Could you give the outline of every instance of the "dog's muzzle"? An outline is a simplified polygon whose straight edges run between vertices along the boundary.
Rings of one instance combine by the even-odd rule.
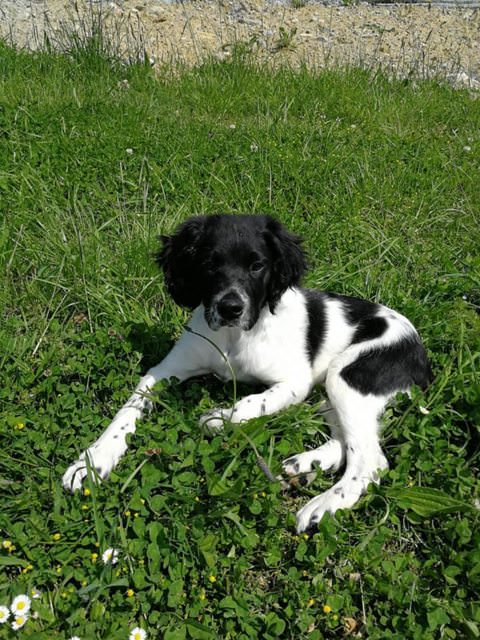
[[[236,324],[243,314],[245,309],[245,303],[238,293],[234,292],[230,292],[226,294],[218,301],[216,306],[217,312],[223,324],[229,325]]]
[[[217,297],[206,311],[206,319],[210,327],[214,330],[216,330],[223,326],[230,327],[238,327],[246,329],[249,328],[249,309],[248,298],[237,291],[229,291],[226,293],[222,294]]]

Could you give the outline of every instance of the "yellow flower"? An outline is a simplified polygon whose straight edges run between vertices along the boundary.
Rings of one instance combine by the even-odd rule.
[[[134,591],[133,589],[129,588],[126,593],[127,597],[129,597],[129,598],[133,597],[135,592]]]
[[[55,535],[54,533],[52,537],[53,539],[53,540],[57,541],[61,539],[61,534],[59,533],[55,533]]]
[[[15,427],[20,430],[25,428],[25,424],[21,422],[20,422],[16,424]]]
[[[267,493],[266,495],[266,492],[262,491],[261,494],[262,497],[266,497]]]
[[[87,504],[83,504],[81,508],[85,511],[88,510],[89,506]]]
[[[307,603],[307,606],[310,607],[314,605],[315,603],[315,599],[311,598],[310,598]]]
[[[338,615],[336,614],[335,613],[332,617],[333,620],[336,621],[338,620]]]
[[[33,570],[33,565],[29,564],[24,568],[22,569],[22,573],[24,574],[28,573],[28,572]]]
[[[94,563],[96,562],[98,558],[98,554],[96,553],[92,553],[91,555],[91,559]]]
[[[323,612],[326,614],[330,613],[332,610],[332,608],[328,605],[327,604],[323,606]]]
[[[216,582],[216,576],[212,575],[211,574],[208,578],[208,579],[212,584]]]
[[[91,490],[89,488],[85,488],[83,494],[84,492],[84,496],[90,496],[91,494]]]
[[[3,540],[2,545],[2,547],[8,550],[9,549],[13,546],[13,543],[9,540]]]
[[[306,533],[304,533],[303,536],[304,540],[308,540],[310,536]]]

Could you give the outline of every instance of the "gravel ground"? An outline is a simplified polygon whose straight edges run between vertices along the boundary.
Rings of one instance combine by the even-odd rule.
[[[203,0],[176,2],[153,0],[118,0],[114,2],[90,2],[86,0],[0,0],[0,35],[11,37],[20,46],[37,47],[45,30],[53,41],[60,42],[65,31],[90,23],[92,9],[100,12],[121,47],[127,50],[134,41],[142,43],[153,63],[158,64],[172,59],[194,64],[211,55],[220,58],[228,57],[236,45],[251,51],[260,59],[276,64],[286,63],[294,66],[303,63],[313,67],[351,63],[388,69],[399,75],[416,74],[422,76],[437,74],[448,78],[457,85],[480,89],[480,9],[470,6],[399,4],[372,5],[364,3],[346,5],[309,3],[302,6],[303,0]]]

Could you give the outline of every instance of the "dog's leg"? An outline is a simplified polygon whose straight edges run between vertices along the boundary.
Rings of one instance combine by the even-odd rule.
[[[126,435],[135,432],[136,422],[152,404],[148,396],[151,390],[158,381],[175,377],[181,381],[208,371],[202,364],[202,344],[188,333],[184,333],[180,339],[161,363],[150,369],[140,381],[131,397],[118,412],[111,423],[99,438],[68,468],[63,477],[62,482],[65,489],[72,491],[78,490],[87,474],[87,461],[94,474],[101,479],[106,478],[124,454],[127,448]]]
[[[327,391],[338,415],[341,432],[340,436],[345,445],[346,467],[343,477],[330,489],[309,501],[297,514],[297,530],[301,532],[316,526],[326,512],[333,514],[339,509],[352,507],[366,490],[371,481],[378,482],[378,470],[384,470],[389,466],[379,444],[379,418],[390,396],[363,395],[352,388],[342,379],[339,373],[335,372],[327,377]]]
[[[290,477],[303,476],[300,481],[301,486],[305,486],[311,483],[316,477],[316,468],[320,469],[325,472],[335,473],[344,464],[345,458],[345,445],[342,439],[338,416],[329,402],[325,401],[318,413],[323,417],[325,422],[330,427],[330,439],[320,446],[314,449],[300,453],[290,457],[283,461],[282,465],[285,473]]]
[[[318,469],[328,473],[334,473],[343,465],[345,458],[345,450],[344,443],[332,433],[332,437],[320,447],[291,456],[282,462],[283,471],[290,477],[289,485],[294,487],[299,486],[305,487],[311,484],[316,478]]]
[[[262,393],[249,395],[238,401],[232,408],[216,409],[200,417],[200,425],[213,433],[223,428],[225,422],[240,423],[258,417],[275,413],[291,405],[302,402],[307,396],[310,390],[310,383],[297,381],[288,381],[275,384]]]

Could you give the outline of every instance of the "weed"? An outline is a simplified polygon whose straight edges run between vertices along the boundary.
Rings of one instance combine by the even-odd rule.
[[[279,34],[276,40],[273,45],[273,50],[276,52],[283,50],[293,51],[296,47],[296,44],[294,40],[298,28],[294,27],[289,30],[285,29],[282,25],[279,29]]]
[[[253,54],[257,51],[259,44],[259,35],[254,34],[247,40],[239,40],[232,43],[227,43],[222,46],[222,51],[231,55],[232,59],[237,62],[242,61],[247,63],[253,61]]]

